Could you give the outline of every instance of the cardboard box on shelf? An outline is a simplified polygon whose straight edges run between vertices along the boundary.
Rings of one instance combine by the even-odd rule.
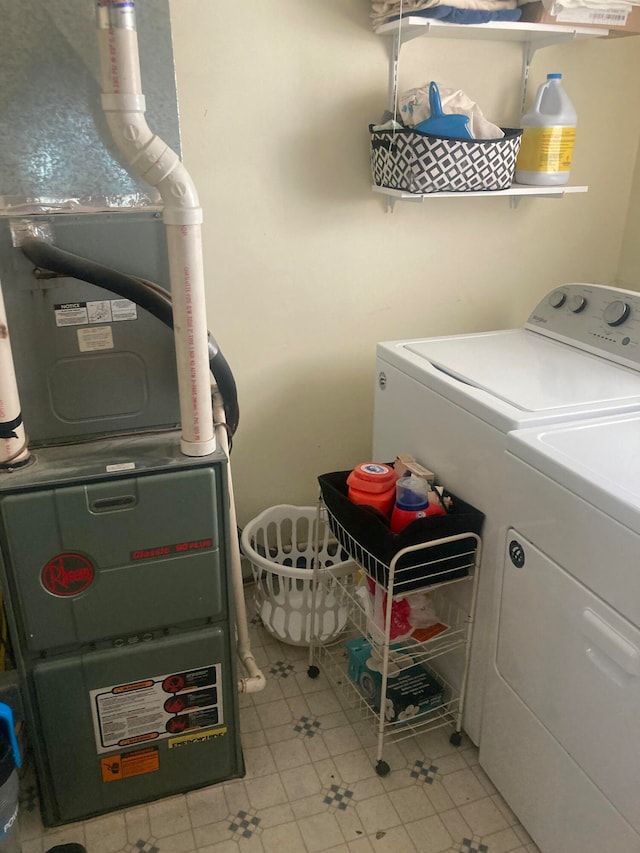
[[[558,10],[556,15],[554,4],[549,11],[542,2],[531,2],[521,6],[522,22],[560,25],[569,27],[574,26],[608,29],[611,35],[628,35],[640,33],[640,6],[633,6],[630,12],[603,8],[582,7]]]

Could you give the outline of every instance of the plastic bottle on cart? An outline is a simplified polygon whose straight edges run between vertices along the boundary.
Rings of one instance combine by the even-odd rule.
[[[539,87],[532,109],[524,115],[521,122],[524,132],[516,164],[515,179],[516,183],[543,186],[565,185],[569,180],[577,122],[576,110],[562,85],[562,75],[558,73],[547,74],[547,81]]]
[[[438,503],[430,503],[429,498],[430,489],[427,481],[420,477],[408,476],[399,479],[396,484],[396,500],[391,516],[390,525],[392,532],[397,533],[413,520],[436,514],[444,514],[444,511]]]
[[[21,853],[22,848],[20,842],[18,826],[19,783],[17,769],[20,765],[20,756],[15,734],[12,711],[7,705],[0,703],[0,853]]]

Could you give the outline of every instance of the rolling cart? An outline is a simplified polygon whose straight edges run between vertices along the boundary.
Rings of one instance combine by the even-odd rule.
[[[344,633],[332,643],[319,643],[313,635],[310,643],[308,677],[316,678],[321,668],[346,700],[346,706],[360,709],[377,731],[376,771],[381,777],[389,774],[389,764],[383,760],[385,741],[399,741],[446,726],[451,726],[451,744],[460,745],[481,548],[482,513],[454,496],[452,514],[415,520],[399,534],[392,534],[380,514],[348,502],[346,482],[347,471],[320,476],[321,493],[317,512],[326,519],[339,544],[360,567],[360,573],[333,580],[349,615]],[[315,561],[313,590],[315,594],[322,583],[321,564]],[[422,627],[407,625],[411,619]]]

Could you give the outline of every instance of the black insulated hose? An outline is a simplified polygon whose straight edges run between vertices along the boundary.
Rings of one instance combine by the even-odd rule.
[[[24,255],[39,268],[96,285],[134,302],[149,312],[167,326],[173,330],[173,311],[170,293],[158,285],[120,272],[52,245],[40,239],[30,237],[23,240],[20,247]],[[209,365],[223,399],[227,426],[232,437],[236,433],[239,421],[239,411],[236,382],[228,364],[209,333]]]
[[[225,413],[225,418],[231,437],[235,434],[239,421],[239,409],[236,383],[231,368],[209,332],[208,344],[209,360],[210,369],[214,376],[222,397]]]

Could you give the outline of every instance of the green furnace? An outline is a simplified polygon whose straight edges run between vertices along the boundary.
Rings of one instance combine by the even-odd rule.
[[[0,205],[0,280],[24,424],[33,456],[24,468],[0,468],[0,576],[26,725],[26,739],[35,756],[44,823],[56,825],[240,776],[244,771],[239,735],[235,621],[231,575],[232,559],[227,458],[221,450],[198,458],[182,454],[173,316],[169,299],[173,286],[164,218],[191,230],[171,204],[183,196],[185,172],[177,183],[165,182],[168,149],[180,154],[180,140],[168,0],[98,1],[96,18],[83,0],[34,0],[27,5],[0,0],[0,7],[11,8],[2,46],[8,82],[2,107],[4,145],[0,147],[0,178],[5,206]],[[107,17],[115,35],[136,30],[134,5],[140,15],[141,76],[148,88],[150,124],[166,143],[164,196],[127,170],[99,106],[101,97],[99,43]],[[70,268],[32,260],[23,250],[25,235],[80,258]],[[9,442],[19,420],[7,415],[0,395],[0,441]],[[220,392],[228,405],[230,377],[212,367]],[[209,363],[221,365],[221,353],[209,342]],[[129,277],[125,294],[114,285],[114,277]],[[185,219],[197,224],[199,208],[189,209]],[[144,111],[144,96],[134,92],[135,108]],[[0,324],[0,342],[8,329]]]
[[[35,449],[32,463],[0,478],[0,512],[3,585],[8,592],[7,610],[41,790],[43,821],[54,825],[232,778],[244,774],[240,743],[232,592],[227,574],[229,530],[226,457],[220,452],[202,459],[181,455],[177,431],[156,436],[146,435]]]

